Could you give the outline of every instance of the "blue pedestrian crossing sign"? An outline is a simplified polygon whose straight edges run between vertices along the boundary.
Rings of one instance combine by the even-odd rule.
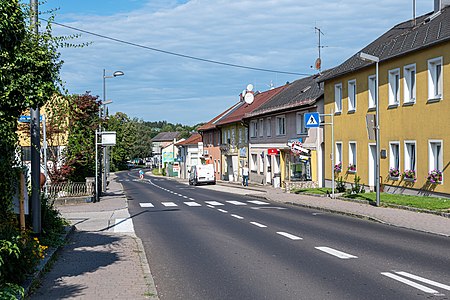
[[[318,112],[315,112],[311,113],[305,113],[304,118],[305,128],[315,128],[320,127],[320,117]]]

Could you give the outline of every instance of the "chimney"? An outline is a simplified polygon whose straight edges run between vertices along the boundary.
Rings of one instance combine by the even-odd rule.
[[[450,5],[450,0],[434,0],[434,13],[435,13],[442,10],[445,7]]]

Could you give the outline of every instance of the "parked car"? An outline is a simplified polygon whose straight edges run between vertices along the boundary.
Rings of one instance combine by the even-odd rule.
[[[214,170],[214,165],[210,164],[206,164],[208,165],[198,165],[192,166],[189,172],[189,185],[197,185],[201,183],[214,184],[216,184],[216,182]]]

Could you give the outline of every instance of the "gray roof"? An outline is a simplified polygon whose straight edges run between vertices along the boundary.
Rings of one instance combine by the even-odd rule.
[[[384,61],[440,43],[450,40],[450,7],[449,5],[436,13],[432,12],[416,18],[416,24],[414,27],[412,20],[401,23],[395,26],[360,51],[380,58],[380,62]],[[346,74],[365,67],[373,63],[361,60],[358,56],[359,52],[340,65],[327,75],[319,79],[323,81]]]
[[[150,141],[155,142],[172,141],[177,138],[180,134],[180,132],[161,132],[159,133]]]
[[[292,108],[313,104],[323,95],[324,91],[316,80],[321,76],[317,74],[315,75],[299,79],[289,84],[289,87],[273,97],[267,102],[260,106],[259,108],[245,116],[247,118]],[[324,71],[327,73],[330,71]]]

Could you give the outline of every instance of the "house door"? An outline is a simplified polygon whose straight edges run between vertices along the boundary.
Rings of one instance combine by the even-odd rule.
[[[266,162],[266,183],[270,185],[272,180],[272,157],[271,155],[267,155],[265,156]]]
[[[369,182],[369,186],[374,189],[375,185],[376,171],[376,145],[374,144],[369,144],[369,159],[368,157],[369,165],[369,169],[368,167],[369,172],[368,176]]]

